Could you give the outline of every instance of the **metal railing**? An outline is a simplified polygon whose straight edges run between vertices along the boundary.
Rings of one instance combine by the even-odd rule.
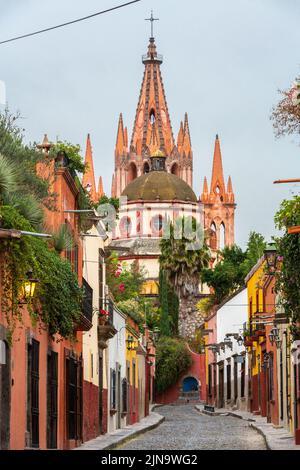
[[[92,288],[84,278],[82,280],[82,285],[84,292],[83,300],[82,305],[82,312],[87,319],[92,322],[93,308],[93,290]]]

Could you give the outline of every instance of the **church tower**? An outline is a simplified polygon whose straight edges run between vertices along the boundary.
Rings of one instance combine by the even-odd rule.
[[[159,150],[166,155],[166,166],[167,172],[172,173],[184,180],[188,184],[192,187],[193,159],[190,134],[187,114],[185,114],[184,122],[181,122],[176,145],[173,134],[160,67],[163,61],[163,57],[157,53],[154,37],[150,37],[147,54],[142,57],[142,61],[145,67],[143,79],[138,102],[130,144],[128,146],[127,128],[124,127],[122,113],[119,118],[115,154],[115,169],[112,182],[112,193],[113,197],[119,197],[125,187],[137,177],[149,172],[150,164],[150,155]]]
[[[221,153],[220,142],[218,135],[216,135],[210,191],[208,185],[206,177],[204,178],[203,191],[201,197],[201,201],[204,206],[204,224],[205,228],[210,235],[210,245],[213,250],[217,250],[221,249],[225,246],[232,246],[234,243],[234,215],[236,206],[231,179],[229,175],[227,186],[225,186]]]
[[[85,160],[85,164],[86,168],[82,180],[82,186],[86,189],[89,194],[91,201],[95,203],[104,195],[103,185],[102,181],[102,177],[100,175],[99,181],[98,192],[96,186],[94,169],[92,149],[90,134],[88,134],[86,143]]]

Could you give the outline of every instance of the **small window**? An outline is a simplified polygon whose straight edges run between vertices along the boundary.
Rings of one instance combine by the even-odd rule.
[[[163,219],[161,215],[157,215],[153,217],[152,220],[151,224],[153,233],[155,234],[159,234],[160,236],[163,226]]]
[[[121,236],[125,237],[129,237],[131,233],[132,223],[131,224],[131,220],[127,215],[120,220],[120,228]]]
[[[110,407],[112,410],[116,409],[116,371],[112,369],[111,368],[110,381],[111,388],[110,391]]]

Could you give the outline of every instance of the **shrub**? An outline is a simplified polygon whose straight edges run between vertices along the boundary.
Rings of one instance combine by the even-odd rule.
[[[192,359],[189,351],[184,341],[175,338],[165,337],[161,337],[157,343],[156,354],[156,389],[158,393],[160,393],[168,389],[172,385],[176,383],[182,373],[186,371],[192,365]]]

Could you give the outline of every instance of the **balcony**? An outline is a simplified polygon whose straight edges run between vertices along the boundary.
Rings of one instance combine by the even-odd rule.
[[[109,299],[105,301],[106,306],[105,310],[108,311],[108,316],[105,323],[103,324],[102,325],[99,321],[98,328],[98,345],[100,349],[104,349],[108,347],[107,341],[112,338],[114,337],[117,332],[116,328],[114,326],[114,305],[111,299]]]
[[[82,309],[79,321],[76,327],[77,332],[78,331],[88,331],[90,330],[92,326],[93,306],[93,290],[86,280],[83,277],[82,282],[82,286],[84,293],[82,305]]]

